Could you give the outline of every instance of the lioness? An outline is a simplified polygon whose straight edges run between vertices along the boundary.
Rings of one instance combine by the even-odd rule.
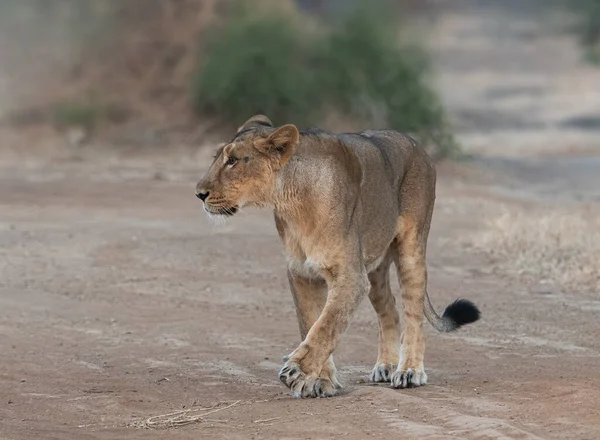
[[[331,134],[321,130],[301,132],[293,125],[275,127],[266,116],[256,115],[248,120],[228,143],[221,145],[207,173],[197,185],[196,192],[209,216],[232,216],[244,206],[268,207],[273,210],[277,229],[287,256],[289,282],[295,303],[302,341],[285,359],[278,378],[298,397],[326,397],[335,395],[340,388],[332,355],[356,308],[367,293],[378,316],[379,326],[378,358],[369,378],[375,382],[390,382],[393,389],[425,385],[427,380],[423,362],[425,345],[422,327],[423,315],[439,331],[448,332],[478,320],[480,312],[469,300],[458,300],[447,307],[442,318],[434,311],[427,293],[426,247],[435,197],[436,171],[428,155],[412,138],[394,131],[365,131],[357,133]],[[399,316],[390,286],[389,267],[394,262],[401,284],[405,323],[404,331],[400,334]]]

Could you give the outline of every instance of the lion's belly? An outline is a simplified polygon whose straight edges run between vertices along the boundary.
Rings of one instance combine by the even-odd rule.
[[[379,266],[388,253],[389,247],[396,235],[397,217],[394,209],[388,211],[388,215],[370,216],[367,221],[363,220],[360,229],[360,235],[363,263],[368,274]],[[328,265],[325,256],[326,252],[317,245],[321,240],[310,240],[307,244],[307,240],[295,235],[293,230],[289,230],[283,241],[289,270],[298,275],[310,279],[323,279],[323,271]]]
[[[322,268],[319,263],[307,259],[303,261],[288,257],[287,261],[289,270],[297,275],[308,279],[319,280],[324,279],[321,273]],[[365,261],[365,268],[367,273],[370,273],[377,269],[385,257],[385,253],[377,258],[371,258],[369,261]]]

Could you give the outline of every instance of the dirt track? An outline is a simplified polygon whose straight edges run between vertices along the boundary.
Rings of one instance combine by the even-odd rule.
[[[402,391],[360,383],[376,359],[376,318],[367,301],[363,304],[337,352],[337,360],[348,394],[329,400],[293,400],[276,378],[282,356],[294,348],[299,336],[279,242],[269,212],[250,211],[219,228],[209,225],[193,193],[193,184],[201,169],[164,168],[158,180],[152,168],[93,166],[78,161],[34,169],[2,169],[0,187],[0,334],[0,439],[222,438],[364,438],[368,435],[384,435],[388,438],[600,438],[596,399],[600,392],[600,330],[597,297],[538,291],[488,275],[485,261],[455,244],[481,225],[485,214],[477,207],[499,197],[470,167],[442,167],[429,254],[431,296],[438,310],[460,295],[474,300],[482,309],[484,320],[453,335],[439,335],[427,326],[429,386]],[[167,431],[127,427],[153,415],[241,400],[237,405],[208,417],[209,421]]]
[[[526,13],[506,17],[496,1],[453,0],[448,12],[435,24],[434,45],[438,53],[439,80],[467,151],[486,156],[472,164],[440,167],[437,202],[429,244],[430,294],[438,311],[458,296],[474,300],[483,311],[483,320],[452,335],[439,335],[426,326],[429,386],[401,391],[362,383],[376,359],[377,317],[365,300],[335,354],[347,394],[331,399],[293,400],[276,378],[282,359],[300,340],[280,246],[268,211],[247,211],[220,229],[209,225],[193,192],[210,152],[197,158],[181,154],[177,161],[156,157],[117,162],[118,166],[87,154],[98,146],[89,146],[83,161],[46,161],[16,165],[15,156],[3,151],[0,174],[0,439],[242,439],[365,438],[379,436],[391,439],[600,439],[600,334],[598,294],[563,292],[551,286],[529,286],[493,274],[486,259],[460,244],[504,207],[524,207],[551,202],[598,202],[598,158],[563,158],[597,149],[598,131],[569,126],[570,117],[594,113],[598,100],[598,71],[580,65],[569,38],[541,33]],[[165,430],[136,428],[151,416],[236,402],[235,406],[209,415],[201,423]]]

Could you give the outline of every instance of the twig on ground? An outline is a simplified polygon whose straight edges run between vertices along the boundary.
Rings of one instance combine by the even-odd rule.
[[[261,423],[265,423],[270,422],[281,419],[281,417],[274,417],[276,418],[262,419],[261,419],[253,421],[253,423],[257,423],[257,424]]]
[[[148,428],[157,429],[173,427],[179,427],[195,423],[204,422],[209,421],[205,416],[229,409],[240,403],[241,399],[223,407],[218,407],[223,403],[220,403],[212,407],[204,408],[194,408],[150,417],[144,421],[130,425],[140,428]],[[226,423],[228,420],[211,420],[209,422],[221,423]]]

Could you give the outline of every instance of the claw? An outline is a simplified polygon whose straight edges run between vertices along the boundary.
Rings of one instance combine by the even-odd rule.
[[[381,364],[376,364],[371,373],[370,377],[370,381],[375,382],[391,382],[392,373],[395,369],[395,365],[380,363]]]
[[[392,375],[391,384],[392,388],[409,388],[418,387],[427,384],[427,376],[425,372],[421,370],[415,370],[410,368],[405,371],[397,371]]]
[[[279,373],[279,380],[289,388],[290,388],[294,397],[310,398],[321,397],[329,397],[335,395],[341,386],[333,376],[333,381],[326,378],[320,378],[315,375],[306,375],[300,368],[299,364],[291,363],[282,367]]]

